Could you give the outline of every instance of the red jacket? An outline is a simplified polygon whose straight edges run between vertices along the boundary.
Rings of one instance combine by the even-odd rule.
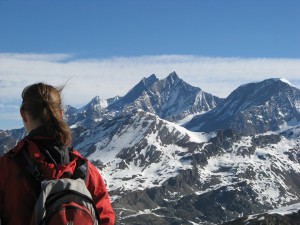
[[[2,220],[2,225],[27,225],[33,223],[32,217],[36,200],[37,199],[36,194],[34,194],[28,181],[20,167],[12,157],[10,156],[16,153],[23,150],[23,145],[27,142],[30,157],[35,160],[40,170],[43,174],[45,179],[57,179],[67,172],[73,172],[75,168],[77,159],[80,158],[86,160],[76,151],[72,151],[72,160],[66,165],[59,164],[55,167],[54,163],[49,163],[45,161],[45,157],[41,153],[37,144],[33,141],[27,138],[25,138],[18,143],[11,151],[11,152],[0,157],[0,217]],[[99,213],[101,225],[113,225],[115,220],[115,216],[109,199],[105,184],[97,169],[88,161],[88,171],[86,185],[92,196]]]

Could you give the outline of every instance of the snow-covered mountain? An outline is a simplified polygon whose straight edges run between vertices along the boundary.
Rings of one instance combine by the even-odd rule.
[[[67,105],[65,114],[73,134],[73,146],[92,161],[99,169],[107,184],[117,217],[117,224],[163,225],[188,224],[219,224],[249,215],[264,213],[276,208],[300,202],[300,126],[296,124],[299,119],[299,90],[283,79],[271,79],[241,86],[224,101],[186,83],[178,77],[176,73],[171,73],[167,78],[160,80],[153,75],[143,79],[124,96],[106,100],[97,97],[79,110]],[[10,131],[0,131],[1,154],[9,149],[24,132],[24,130],[14,130]],[[206,111],[203,115],[195,117],[187,127],[198,131],[191,131],[172,122],[185,116]],[[198,132],[208,126],[206,132]]]
[[[253,136],[244,136],[231,130],[208,133],[195,133],[144,111],[139,110],[118,117],[111,120],[102,120],[97,127],[82,133],[80,141],[74,147],[80,149],[94,164],[99,166],[107,183],[120,224],[134,224],[135,220],[142,224],[191,224],[218,224],[248,214],[259,213],[270,209],[300,201],[300,166],[300,127],[293,128],[282,133],[264,134]]]
[[[196,131],[210,132],[220,129],[226,129],[230,128],[245,134],[254,134],[277,130],[287,125],[291,125],[300,122],[300,90],[292,85],[284,79],[268,79],[260,82],[243,85],[238,88],[234,91],[220,104],[212,110],[204,114],[195,117],[188,123],[184,126],[188,129]]]

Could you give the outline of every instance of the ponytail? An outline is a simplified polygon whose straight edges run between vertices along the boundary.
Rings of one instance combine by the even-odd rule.
[[[23,99],[21,108],[27,112],[31,117],[32,119],[37,120],[43,125],[46,126],[48,134],[60,143],[67,146],[71,145],[71,133],[68,125],[64,122],[63,117],[63,113],[61,105],[61,94],[63,87],[58,88],[42,83],[36,83],[25,88],[22,93],[22,99]]]

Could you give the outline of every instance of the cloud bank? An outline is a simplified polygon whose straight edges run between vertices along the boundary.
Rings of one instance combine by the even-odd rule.
[[[20,96],[24,87],[35,82],[45,82],[54,85],[61,85],[67,82],[67,86],[64,90],[63,95],[64,103],[76,107],[80,107],[89,102],[93,97],[98,96],[105,99],[118,95],[122,96],[144,77],[154,74],[160,79],[165,78],[171,72],[176,71],[180,78],[190,84],[219,97],[226,97],[235,89],[240,85],[251,82],[260,81],[269,78],[285,78],[290,81],[293,85],[299,88],[300,84],[300,59],[276,58],[234,58],[206,57],[190,55],[170,55],[127,57],[121,57],[98,59],[78,59],[76,55],[68,54],[28,54],[0,53],[0,129],[7,129],[7,125],[8,121],[19,120],[18,109],[20,102]]]

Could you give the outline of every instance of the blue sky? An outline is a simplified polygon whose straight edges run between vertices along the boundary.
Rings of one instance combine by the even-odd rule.
[[[0,25],[1,29],[0,44],[0,52],[73,53],[81,57],[105,57],[174,54],[188,54],[208,56],[243,57],[286,57],[298,58],[300,54],[300,2],[296,0],[218,0],[130,0],[109,1],[95,0],[81,1],[77,0],[34,1],[30,0],[0,0]]]
[[[21,126],[18,111],[21,90],[27,85],[33,82],[43,81],[56,85],[71,80],[65,92],[65,103],[80,107],[96,95],[106,98],[124,94],[141,79],[154,73],[162,79],[175,70],[183,80],[208,92],[224,98],[239,85],[272,77],[285,77],[295,86],[300,87],[300,1],[296,0],[162,0],[119,0],[113,1],[91,0],[85,1],[71,0],[34,0],[0,0],[0,129],[9,129]]]

